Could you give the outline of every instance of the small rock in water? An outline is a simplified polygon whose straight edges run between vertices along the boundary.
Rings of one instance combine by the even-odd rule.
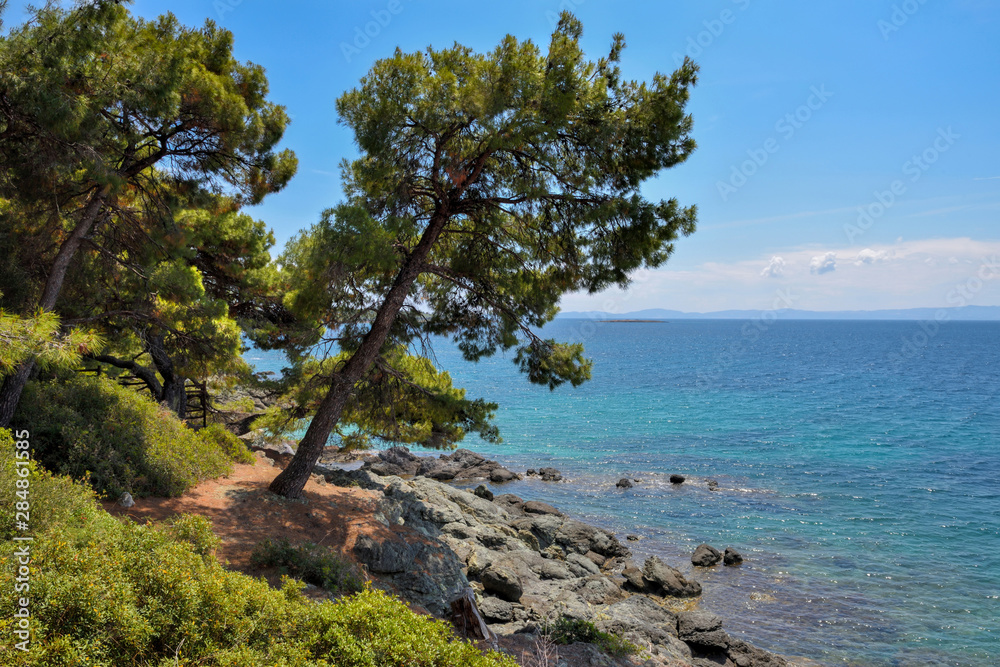
[[[134,507],[135,503],[131,495],[127,492],[123,492],[117,502],[121,506],[127,508]]]
[[[474,490],[474,494],[478,497],[491,501],[494,499],[494,495],[491,490],[486,487],[487,486],[481,484]]]
[[[718,550],[711,546],[703,543],[696,548],[691,559],[693,565],[701,567],[710,567],[718,564],[723,557],[722,553]]]
[[[718,480],[710,479],[707,482],[707,486],[710,491],[714,491],[718,490],[719,484]]]
[[[528,469],[526,472],[526,476],[534,476],[538,474],[536,470],[534,469]]]
[[[732,547],[727,547],[725,551],[723,559],[724,565],[730,566],[731,565],[737,565],[743,562],[743,558],[741,554]]]
[[[640,537],[634,534],[630,534],[626,536],[626,540],[629,541],[639,541]]]
[[[686,478],[682,475],[678,474],[671,474],[669,480],[671,484],[683,484]]]
[[[562,480],[562,476],[560,471],[551,467],[547,467],[539,469],[538,473],[543,481],[551,481],[553,482]]]
[[[621,478],[616,484],[616,487],[625,489],[633,487],[633,483],[629,479],[625,478]]]

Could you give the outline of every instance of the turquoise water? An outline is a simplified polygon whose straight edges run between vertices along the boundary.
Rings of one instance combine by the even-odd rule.
[[[698,571],[706,590],[700,605],[725,617],[727,629],[773,651],[839,665],[988,665],[1000,663],[1000,410],[999,406],[1000,323],[952,323],[922,328],[918,322],[676,321],[665,323],[609,323],[560,319],[546,328],[545,337],[583,341],[594,363],[593,380],[580,387],[549,390],[528,384],[508,357],[468,364],[447,344],[437,346],[437,360],[469,394],[496,401],[504,445],[491,445],[472,438],[464,445],[494,457],[516,470],[551,465],[563,471],[568,483],[515,482],[503,489],[527,497],[540,497],[579,517],[644,538],[630,545],[639,557],[655,552],[690,572],[690,551],[701,542],[738,548],[748,560],[742,567]],[[635,488],[621,492],[613,484],[624,475],[642,480]],[[689,482],[676,488],[666,480],[672,472],[686,475]],[[719,480],[720,491],[707,491],[708,478]]]

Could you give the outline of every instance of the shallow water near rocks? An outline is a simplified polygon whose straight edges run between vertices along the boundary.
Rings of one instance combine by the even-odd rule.
[[[493,489],[547,501],[576,517],[643,539],[627,543],[639,558],[655,553],[699,579],[706,587],[700,605],[723,616],[728,630],[774,652],[804,656],[829,665],[985,665],[1000,662],[1000,486],[999,407],[1000,323],[945,323],[934,331],[914,322],[769,322],[762,330],[742,321],[605,322],[559,320],[546,327],[544,337],[582,341],[594,363],[593,380],[577,388],[561,387],[554,392],[527,383],[509,358],[497,357],[470,365],[447,343],[436,346],[437,361],[469,395],[500,403],[497,418],[505,443],[494,446],[471,437],[463,444],[519,471],[551,465],[561,470],[567,481],[550,484],[531,478]],[[740,567],[692,568],[689,555],[700,542],[739,549],[747,560]],[[259,370],[279,370],[276,357],[252,352]],[[641,480],[631,490],[614,487],[622,476]],[[672,472],[688,477],[683,485],[669,484]],[[718,491],[707,489],[708,479],[718,480]]]

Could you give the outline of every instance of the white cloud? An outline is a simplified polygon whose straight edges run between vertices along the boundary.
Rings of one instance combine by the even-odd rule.
[[[629,290],[609,290],[598,295],[579,293],[566,297],[561,304],[565,310],[602,310],[610,312],[626,312],[650,308],[665,308],[696,312],[732,309],[769,309],[780,294],[792,294],[795,308],[810,310],[870,310],[875,309],[954,306],[971,284],[979,288],[963,298],[970,305],[1000,305],[1000,240],[980,240],[963,237],[942,238],[938,237],[875,244],[861,248],[878,257],[885,256],[887,260],[856,264],[860,248],[847,246],[808,246],[775,248],[766,254],[757,254],[750,250],[743,258],[725,262],[709,262],[681,270],[668,268],[639,271]],[[784,260],[779,280],[764,271],[776,256]],[[815,274],[827,259],[837,267],[818,281]]]
[[[892,257],[892,252],[885,250],[873,250],[869,248],[866,248],[859,252],[854,263],[856,266],[869,265],[881,262],[886,261]]]
[[[773,255],[768,265],[762,270],[760,275],[763,277],[777,278],[783,276],[786,263],[782,257]]]
[[[835,270],[837,254],[831,251],[821,255],[812,257],[810,264],[810,273],[821,275]]]

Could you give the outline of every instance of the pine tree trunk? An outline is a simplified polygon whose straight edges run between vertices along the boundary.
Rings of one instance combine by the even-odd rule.
[[[41,310],[52,311],[60,294],[68,268],[78,249],[98,218],[108,194],[107,187],[102,187],[94,192],[84,209],[80,221],[60,248],[45,284],[41,299],[38,305]],[[0,390],[0,428],[9,426],[15,410],[34,365],[34,360],[27,360],[21,364],[13,374],[6,377]]]
[[[269,488],[273,493],[291,498],[299,497],[325,447],[330,434],[339,420],[356,384],[373,365],[416,279],[423,270],[423,264],[448,219],[447,211],[439,208],[432,217],[419,242],[407,259],[378,310],[370,328],[359,347],[340,372],[335,375],[327,392],[289,464],[272,482]]]
[[[0,391],[0,428],[5,428],[10,426],[15,411],[23,389],[26,384],[34,365],[33,361],[26,361],[20,365],[13,374],[5,378]]]

